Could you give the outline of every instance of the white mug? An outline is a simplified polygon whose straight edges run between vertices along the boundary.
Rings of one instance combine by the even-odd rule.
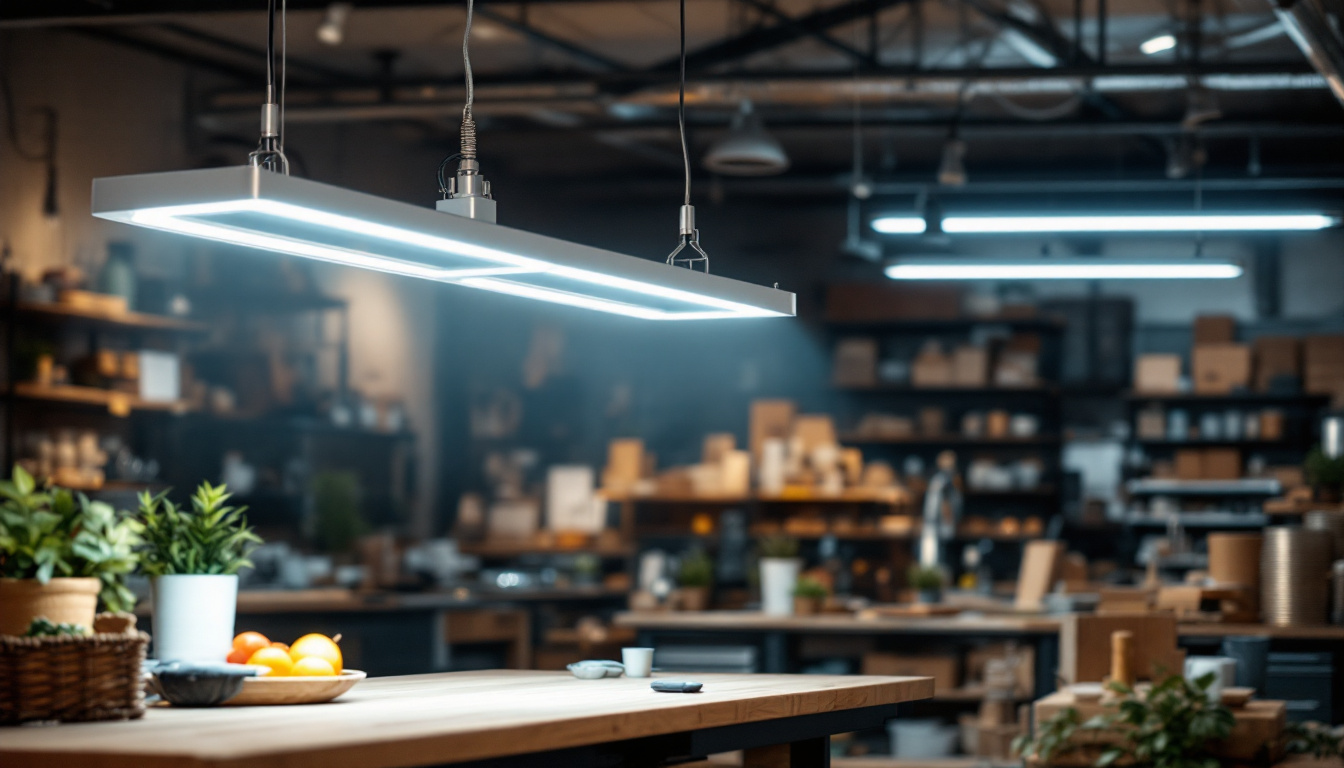
[[[626,676],[633,678],[646,678],[651,676],[654,649],[643,647],[628,647],[622,649],[622,658]]]
[[[1192,656],[1186,659],[1185,668],[1185,678],[1192,683],[1211,672],[1215,675],[1213,681],[1207,690],[1208,700],[1212,703],[1220,703],[1223,687],[1232,687],[1235,683],[1236,660],[1229,657]]]

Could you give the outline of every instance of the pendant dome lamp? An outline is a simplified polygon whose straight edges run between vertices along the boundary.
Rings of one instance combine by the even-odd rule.
[[[752,102],[744,99],[733,119],[728,133],[713,144],[702,160],[705,168],[713,172],[730,176],[763,176],[781,174],[789,168],[790,161],[781,144],[766,130],[760,117],[754,110]]]

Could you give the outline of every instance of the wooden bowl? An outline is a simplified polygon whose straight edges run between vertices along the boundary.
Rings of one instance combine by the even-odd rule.
[[[271,677],[267,676],[244,678],[242,690],[234,697],[225,702],[225,706],[249,706],[315,704],[330,701],[342,695],[367,676],[363,671],[346,669],[339,675],[332,677]]]
[[[1251,698],[1255,692],[1255,688],[1245,687],[1226,687],[1221,692],[1221,703],[1230,708],[1239,708],[1244,706]]]

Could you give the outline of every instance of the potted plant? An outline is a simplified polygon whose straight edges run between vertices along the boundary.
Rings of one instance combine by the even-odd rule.
[[[803,577],[798,580],[793,591],[793,610],[796,615],[809,615],[821,612],[825,599],[829,596],[829,591],[825,584],[819,580],[811,577]]]
[[[137,524],[108,505],[60,488],[40,489],[31,475],[16,465],[11,480],[0,482],[0,635],[22,635],[36,618],[43,617],[54,623],[92,627],[100,597],[110,610],[119,611],[132,609],[135,599],[123,580],[136,567]]]
[[[1083,721],[1077,709],[1070,707],[1036,726],[1034,736],[1014,739],[1013,749],[1033,764],[1049,764],[1058,757],[1072,755],[1071,764],[1077,764],[1079,758],[1091,759],[1097,768],[1120,764],[1129,764],[1162,768],[1201,768],[1223,764],[1217,751],[1235,726],[1235,718],[1228,708],[1208,701],[1208,689],[1216,678],[1210,673],[1193,682],[1179,675],[1170,676],[1146,689],[1137,690],[1116,682],[1107,685],[1118,697],[1106,706],[1108,711]]]
[[[713,562],[705,550],[693,549],[681,558],[677,574],[678,589],[676,602],[682,610],[693,611],[702,611],[708,607],[711,589],[713,584]]]
[[[766,614],[787,616],[793,613],[792,594],[798,578],[802,563],[798,556],[799,544],[797,539],[783,534],[764,537],[759,540],[761,597],[762,609]]]
[[[912,565],[908,572],[908,581],[910,588],[916,590],[918,594],[918,602],[925,604],[936,604],[940,602],[944,583],[944,576],[942,570],[937,567],[929,566]]]
[[[153,496],[144,491],[139,500],[139,517],[143,527],[142,568],[151,578],[153,601],[153,637],[155,653],[160,660],[205,663],[223,661],[232,648],[239,569],[251,565],[247,555],[260,541],[242,516],[245,509],[226,506],[229,496],[224,485],[214,486],[203,482],[191,498],[190,509],[180,507],[166,498],[166,492]]]
[[[1328,457],[1318,445],[1307,456],[1304,467],[1307,480],[1313,491],[1314,500],[1324,503],[1338,503],[1344,490],[1344,456],[1333,458]]]

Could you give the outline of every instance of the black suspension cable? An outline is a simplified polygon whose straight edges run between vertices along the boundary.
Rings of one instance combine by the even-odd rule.
[[[691,205],[691,172],[686,135],[685,120],[686,53],[686,0],[680,0],[679,6],[680,32],[680,50],[679,57],[680,65],[679,88],[678,119],[680,139],[683,158],[685,186],[684,199],[684,205]]]

